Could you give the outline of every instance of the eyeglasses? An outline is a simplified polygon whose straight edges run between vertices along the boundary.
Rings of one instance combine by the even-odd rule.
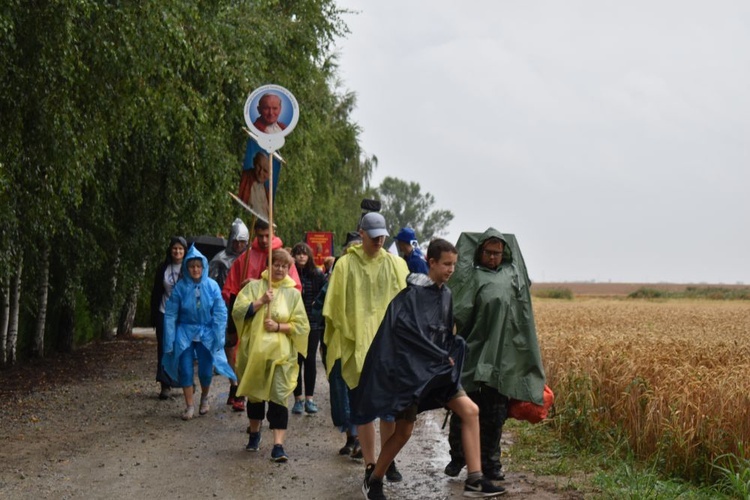
[[[273,269],[278,270],[287,269],[290,267],[289,264],[287,264],[273,263],[272,266]]]
[[[483,254],[488,257],[491,258],[501,258],[503,254],[503,251],[495,251],[483,250]]]

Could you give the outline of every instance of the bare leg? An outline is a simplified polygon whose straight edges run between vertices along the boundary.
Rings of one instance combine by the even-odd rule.
[[[274,439],[274,445],[283,445],[285,438],[286,433],[287,429],[273,429],[272,431]],[[259,423],[258,426],[260,425]]]
[[[477,405],[469,398],[465,396],[461,396],[450,401],[446,406],[452,411],[461,419],[461,435],[465,459],[468,473],[481,471],[480,427],[479,424],[479,410]]]
[[[375,450],[375,432],[374,421],[367,424],[357,426],[358,432],[358,436],[363,455],[365,465],[376,463]]]
[[[381,444],[381,451],[379,455],[373,472],[371,478],[378,480],[382,480],[388,468],[400,451],[410,438],[415,424],[406,420],[398,420],[390,424],[393,430],[388,438]],[[381,420],[381,430],[383,423]]]
[[[261,426],[262,420],[250,419],[249,420],[249,428],[251,433],[259,432]]]
[[[194,405],[194,389],[193,385],[191,385],[187,387],[183,387],[183,392],[185,400],[186,406],[186,407],[190,407]]]

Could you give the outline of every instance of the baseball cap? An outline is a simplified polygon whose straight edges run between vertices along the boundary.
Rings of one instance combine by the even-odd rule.
[[[386,223],[385,218],[380,214],[375,212],[371,212],[364,215],[360,224],[361,229],[365,231],[370,238],[377,238],[381,236],[388,236],[389,234],[386,228]]]
[[[403,227],[396,236],[395,239],[406,243],[410,243],[416,239],[415,233],[413,229],[408,227]]]

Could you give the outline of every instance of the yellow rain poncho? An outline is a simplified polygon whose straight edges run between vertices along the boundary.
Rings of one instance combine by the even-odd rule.
[[[384,316],[389,303],[406,284],[406,278],[409,272],[405,260],[380,249],[377,255],[372,258],[366,255],[361,244],[349,248],[346,254],[337,261],[330,277],[323,312],[326,324],[324,338],[327,349],[326,364],[329,376],[335,361],[341,358],[342,376],[350,390],[357,387],[367,352]]]
[[[289,275],[280,281],[272,283],[275,299],[268,305],[264,305],[251,316],[245,319],[251,304],[268,291],[268,269],[262,272],[262,279],[249,282],[241,291],[235,301],[232,314],[240,339],[235,368],[239,382],[237,396],[247,396],[250,402],[271,401],[280,405],[286,406],[288,398],[296,386],[298,374],[298,352],[306,353],[310,327],[301,294],[295,287],[295,282]],[[289,334],[265,331],[264,322],[269,305],[271,309],[271,317],[274,321],[290,324],[291,329]]]

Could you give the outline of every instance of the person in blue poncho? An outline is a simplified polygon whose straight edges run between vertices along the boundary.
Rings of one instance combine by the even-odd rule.
[[[214,368],[220,374],[236,382],[236,377],[227,360],[224,350],[227,309],[217,282],[208,277],[208,260],[192,245],[183,260],[182,279],[177,282],[166,305],[164,319],[164,350],[163,363],[165,370],[170,377],[178,382],[183,389],[186,407],[182,415],[182,420],[190,420],[194,415],[194,358],[198,359],[198,374],[201,386],[200,415],[205,415],[210,409],[208,398]]]
[[[427,262],[417,244],[416,235],[413,229],[409,227],[404,227],[399,232],[394,239],[399,253],[405,260],[409,271],[413,273],[417,273],[428,274],[429,271]]]

